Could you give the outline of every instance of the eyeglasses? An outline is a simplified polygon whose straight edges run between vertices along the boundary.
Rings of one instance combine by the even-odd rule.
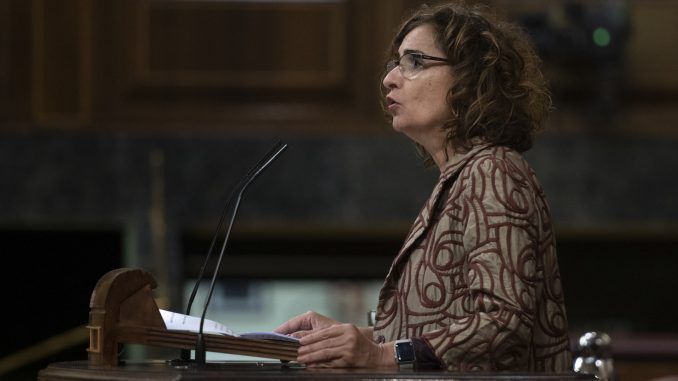
[[[398,67],[405,78],[409,79],[413,79],[426,68],[423,62],[425,60],[429,60],[449,63],[448,59],[444,58],[431,56],[416,52],[411,52],[405,54],[399,58],[389,61],[386,66],[387,73],[391,72],[394,68]]]

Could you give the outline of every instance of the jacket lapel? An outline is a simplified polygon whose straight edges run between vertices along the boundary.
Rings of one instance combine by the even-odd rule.
[[[411,249],[429,227],[437,204],[442,193],[445,188],[451,186],[451,182],[471,158],[490,147],[490,144],[477,145],[467,152],[453,155],[439,177],[439,179],[430,197],[418,215],[403,245],[398,254],[392,263],[380,293],[380,299],[387,288],[399,264],[410,255]]]

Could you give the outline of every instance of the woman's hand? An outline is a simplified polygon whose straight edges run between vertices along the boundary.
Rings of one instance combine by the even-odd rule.
[[[392,346],[378,344],[369,337],[365,336],[360,329],[351,324],[338,324],[308,333],[301,338],[297,361],[309,367],[396,367]]]
[[[396,366],[391,345],[380,345],[372,340],[372,327],[359,328],[351,324],[343,324],[335,320],[312,311],[308,311],[289,320],[275,329],[274,332],[285,334],[299,338],[301,346],[298,351],[297,361],[311,367],[379,367]]]
[[[275,329],[274,332],[289,335],[297,338],[301,338],[316,330],[327,328],[331,326],[341,324],[341,323],[330,318],[312,311],[308,311],[289,320]]]

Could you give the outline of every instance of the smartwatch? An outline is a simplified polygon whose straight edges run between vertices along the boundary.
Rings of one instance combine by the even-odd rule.
[[[399,340],[395,341],[394,346],[394,353],[396,362],[400,369],[413,369],[415,362],[415,356],[413,344],[409,338],[404,340]]]

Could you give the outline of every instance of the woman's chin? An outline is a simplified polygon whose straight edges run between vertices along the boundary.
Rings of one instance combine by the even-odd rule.
[[[392,122],[392,128],[397,132],[403,133],[407,130],[407,126],[403,123],[402,122],[397,120],[397,118],[394,118]]]

